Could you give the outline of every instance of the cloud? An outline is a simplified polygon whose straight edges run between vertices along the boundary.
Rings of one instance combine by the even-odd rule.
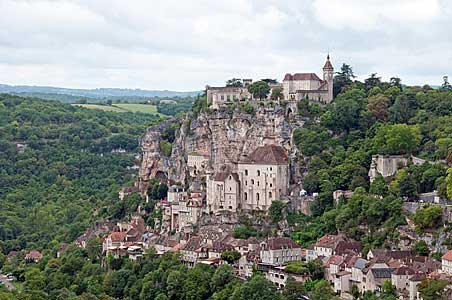
[[[337,69],[342,62],[351,64],[356,72],[363,77],[373,72],[386,76],[399,76],[407,83],[438,83],[452,66],[452,40],[449,30],[452,24],[452,6],[448,0],[402,0],[396,1],[378,0],[247,0],[211,1],[207,0],[179,1],[134,0],[125,2],[120,0],[0,0],[0,83],[54,85],[73,87],[127,87],[134,88],[187,90],[202,89],[205,84],[221,84],[230,77],[276,78],[281,80],[285,72],[320,71],[327,51],[331,51]]]

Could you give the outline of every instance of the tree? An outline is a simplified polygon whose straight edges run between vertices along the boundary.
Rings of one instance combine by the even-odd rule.
[[[263,81],[258,81],[253,83],[248,87],[248,91],[253,95],[253,97],[261,100],[267,98],[269,91],[270,93],[270,88],[267,82]]]
[[[172,145],[169,141],[163,140],[161,140],[159,146],[161,151],[163,155],[169,157],[171,154],[172,149]]]
[[[243,87],[243,83],[241,79],[233,78],[226,81],[226,86],[229,87]]]
[[[418,290],[423,300],[446,300],[446,287],[449,283],[446,281],[434,279],[424,278],[418,285]]]
[[[375,87],[381,84],[381,77],[377,77],[377,73],[373,73],[366,79],[365,79],[364,83],[366,90],[366,91],[370,91],[373,87]]]
[[[374,148],[374,152],[382,154],[410,154],[416,151],[420,143],[422,136],[417,126],[412,126],[404,124],[396,124],[392,125],[388,125],[380,126],[377,130],[377,132],[373,140]]]
[[[239,252],[235,250],[228,250],[221,253],[221,258],[230,264],[231,264],[235,262],[240,259],[241,256]]]
[[[280,100],[284,99],[284,96],[281,88],[276,88],[272,89],[272,90],[270,98],[273,100]]]
[[[303,296],[306,296],[307,292],[305,288],[304,287],[303,283],[299,282],[296,281],[293,277],[289,276],[287,279],[282,295],[284,300],[297,300],[302,299]]]
[[[439,206],[435,206],[431,205],[433,206],[426,206],[417,210],[415,215],[414,216],[413,220],[416,225],[421,229],[436,228],[441,225],[442,219],[442,208]]]
[[[428,256],[430,251],[429,252],[429,248],[427,244],[424,240],[422,240],[415,242],[415,243],[412,247],[412,252],[416,253],[417,255],[424,256]]]
[[[448,199],[452,199],[452,168],[448,169],[448,174],[446,178],[446,192]]]
[[[262,275],[256,274],[251,277],[250,280],[239,286],[231,296],[231,300],[275,300],[280,299],[280,295],[277,291],[275,285],[268,281]]]
[[[263,81],[269,84],[276,84],[279,82],[275,79],[268,78],[260,80]]]
[[[334,299],[334,292],[330,284],[330,283],[325,280],[321,279],[315,284],[314,288],[310,293],[310,299],[315,300],[329,300]]]
[[[269,215],[271,219],[274,223],[277,223],[282,220],[283,214],[283,212],[284,208],[285,210],[286,204],[279,200],[273,200],[269,209]]]
[[[377,176],[371,183],[369,192],[376,195],[383,196],[383,197],[388,195],[389,191],[387,184],[383,176]]]
[[[351,66],[344,63],[343,63],[341,67],[341,71],[336,73],[333,80],[333,93],[334,97],[335,97],[344,90],[344,89],[352,84],[352,80],[356,77],[354,74]]]
[[[380,95],[373,96],[368,99],[368,103],[367,108],[374,116],[377,120],[385,122],[388,118],[388,114],[389,100],[386,96],[379,94]]]
[[[234,280],[234,269],[230,266],[225,264],[217,268],[211,279],[211,281],[210,285],[213,292],[217,292],[221,290],[227,285]]]

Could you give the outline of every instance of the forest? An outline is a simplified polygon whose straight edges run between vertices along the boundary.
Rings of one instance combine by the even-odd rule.
[[[140,263],[125,259],[101,258],[101,240],[89,240],[86,250],[72,246],[57,259],[56,252],[61,242],[71,242],[95,221],[108,218],[120,219],[136,209],[140,199],[131,196],[123,202],[118,202],[118,189],[133,182],[136,171],[131,169],[139,152],[139,139],[147,127],[160,121],[156,116],[137,113],[119,113],[86,109],[57,102],[0,94],[0,237],[2,273],[12,273],[18,279],[17,290],[12,292],[0,287],[0,300],[18,299],[123,300],[151,299],[224,300],[266,299],[295,300],[307,295],[313,300],[336,299],[330,284],[322,279],[321,265],[290,266],[297,272],[304,270],[312,279],[303,284],[289,280],[284,290],[278,290],[257,271],[248,281],[243,282],[236,278],[231,266],[225,265],[216,269],[202,264],[190,269],[181,263],[176,254],[157,255],[150,250]],[[312,216],[291,212],[279,201],[275,201],[268,214],[275,225],[284,217],[293,228],[290,237],[302,246],[308,245],[324,234],[341,232],[363,242],[365,252],[372,248],[389,246],[398,240],[397,226],[406,225],[406,216],[413,220],[419,233],[426,231],[452,230],[450,224],[444,223],[437,209],[427,206],[411,216],[402,210],[404,201],[416,201],[420,193],[437,190],[440,197],[452,199],[452,172],[446,167],[452,163],[452,88],[445,82],[440,89],[406,86],[396,77],[385,83],[374,73],[363,82],[355,80],[351,67],[344,64],[335,78],[335,102],[325,107],[303,100],[298,104],[299,116],[305,120],[305,126],[294,131],[294,140],[303,156],[304,188],[309,193],[319,193],[311,208]],[[368,169],[374,154],[414,156],[427,160],[423,165],[408,164],[389,180],[379,177],[369,184]],[[39,263],[25,263],[21,255],[9,261],[5,257],[11,250],[38,249],[45,255]],[[273,231],[263,233],[245,224],[236,228],[236,237],[272,235]],[[331,193],[338,189],[355,191],[352,198],[334,203]],[[395,299],[395,293],[390,285],[378,297],[369,293],[362,299]],[[193,116],[208,109],[204,97],[198,97],[192,106]],[[434,283],[420,287],[420,291],[426,300],[430,292]],[[163,196],[157,185],[150,190],[151,199]],[[423,245],[416,245],[420,254],[429,254]],[[451,248],[452,241],[440,241]],[[252,107],[246,107],[247,112],[252,113]],[[118,148],[126,151],[118,154]]]

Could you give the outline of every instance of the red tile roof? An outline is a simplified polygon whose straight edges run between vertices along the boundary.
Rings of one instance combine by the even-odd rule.
[[[250,155],[249,153],[248,157],[242,163],[265,164],[288,164],[288,156],[287,152],[283,147],[275,145],[267,145],[256,148]]]
[[[127,234],[127,232],[112,232],[110,235],[110,240],[111,238],[112,242],[118,242],[125,241]]]
[[[270,238],[268,239],[263,243],[264,245],[263,249],[268,250],[293,249],[301,248],[302,247],[289,238],[283,237],[276,237],[274,238]]]
[[[404,266],[398,268],[392,273],[395,275],[414,275],[415,273],[416,272],[412,269],[408,267]]]
[[[449,250],[447,253],[442,256],[442,259],[450,261],[452,261],[452,250]]]

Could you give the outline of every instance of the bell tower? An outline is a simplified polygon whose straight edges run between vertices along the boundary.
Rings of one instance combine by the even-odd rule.
[[[330,59],[330,55],[328,53],[326,61],[323,68],[323,80],[327,82],[328,86],[328,95],[327,99],[324,99],[326,103],[330,103],[333,99],[333,83],[334,69],[331,63]]]

